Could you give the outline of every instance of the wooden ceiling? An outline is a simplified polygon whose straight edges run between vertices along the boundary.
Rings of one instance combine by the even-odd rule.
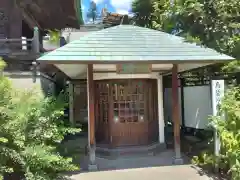
[[[80,0],[15,0],[17,6],[20,10],[25,20],[31,28],[38,26],[42,30],[51,30],[58,29],[58,30],[66,28],[74,28],[79,29],[81,24],[83,24],[80,9],[81,9]],[[106,17],[104,18],[102,23],[108,26],[113,26],[121,24],[129,24],[129,20],[127,15],[123,15],[115,13],[106,12]]]
[[[24,18],[30,26],[30,27],[37,26],[41,29],[43,30],[52,29],[59,29],[59,30],[67,27],[74,28],[79,28],[79,25],[75,0],[17,0],[16,3],[17,5],[20,9],[24,17]]]

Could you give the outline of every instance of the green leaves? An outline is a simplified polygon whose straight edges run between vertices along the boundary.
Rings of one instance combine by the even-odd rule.
[[[221,141],[221,148],[219,157],[214,157],[214,153],[203,156],[203,155],[193,158],[193,162],[199,165],[203,165],[217,163],[218,167],[227,169],[231,175],[233,180],[240,180],[240,88],[234,87],[225,92],[225,95],[221,102],[221,105],[219,109],[220,114],[224,114],[225,118],[222,116],[213,116],[212,119]],[[213,157],[217,160],[213,161],[208,161],[210,157]]]
[[[64,106],[66,105],[62,95],[56,98],[49,97],[45,98],[40,95],[38,90],[24,90],[22,91],[12,88],[10,81],[4,76],[0,75],[0,178],[9,174],[15,174],[23,176],[27,180],[56,180],[62,177],[62,172],[71,171],[79,168],[72,164],[72,160],[61,156],[57,150],[65,135],[79,132],[79,129],[68,127],[65,126],[63,122],[63,114]]]
[[[6,65],[6,64],[0,56],[0,71],[2,71]]]
[[[135,16],[133,18],[135,22],[137,25],[145,27],[145,26],[151,28],[152,26],[152,17],[151,13],[153,12],[152,1],[153,0],[134,0],[132,4],[132,10],[135,14]]]
[[[214,0],[178,0],[174,1],[168,0],[136,0],[133,4],[133,12],[140,14],[140,20],[136,19],[137,25],[145,26],[170,33],[181,32],[179,35],[187,35],[188,39],[198,39],[198,43],[200,43],[210,48],[212,48],[218,51],[232,56],[239,60],[240,58],[240,35],[239,31],[240,23],[240,0],[222,0],[218,1]],[[147,20],[143,17],[149,17]],[[148,3],[148,6],[145,4]]]
[[[59,30],[48,30],[48,33],[50,37],[50,42],[53,44],[59,45],[60,35],[61,34]]]

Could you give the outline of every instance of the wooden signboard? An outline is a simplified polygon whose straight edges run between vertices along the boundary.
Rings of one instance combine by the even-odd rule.
[[[117,67],[117,73],[122,74],[148,74],[152,72],[152,65],[150,64],[118,64]]]

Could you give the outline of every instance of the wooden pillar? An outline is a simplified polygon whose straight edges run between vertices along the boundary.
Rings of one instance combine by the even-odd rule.
[[[165,143],[165,131],[164,133],[165,127],[164,117],[163,100],[164,98],[163,93],[164,89],[163,88],[163,79],[162,75],[159,75],[158,80],[157,78],[158,94],[158,122],[159,128],[158,126],[159,132],[159,143],[161,144]]]
[[[93,65],[91,64],[89,65],[88,66],[87,74],[88,88],[88,115],[89,121],[88,119],[89,125],[89,144],[90,146],[95,144],[95,112],[94,95],[94,90],[93,73]]]
[[[89,149],[89,167],[88,165],[89,170],[96,170],[97,168],[95,160],[96,160],[95,153],[96,148],[95,141],[95,115],[94,90],[93,70],[93,64],[89,64],[88,66],[87,73],[87,77],[88,103],[88,131]]]
[[[40,44],[39,35],[39,31],[38,27],[34,27],[34,34],[32,43],[33,51],[36,53],[40,53]]]
[[[174,63],[172,70],[172,114],[174,129],[174,145],[175,153],[174,164],[182,164],[183,162],[183,161],[181,157],[180,139],[180,110],[179,105],[178,88],[178,66],[175,64]]]
[[[73,126],[75,125],[74,118],[74,110],[73,112],[74,106],[74,87],[73,82],[69,81],[69,90],[68,88],[69,92],[69,117],[71,125]]]

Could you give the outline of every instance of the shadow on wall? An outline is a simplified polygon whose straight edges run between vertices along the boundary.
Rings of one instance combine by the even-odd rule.
[[[40,89],[44,96],[45,95],[53,95],[55,90],[55,87],[54,82],[46,78],[39,75],[35,78],[31,72],[26,72],[22,73],[17,73],[13,74],[13,73],[5,75],[7,76],[5,77],[9,77],[11,81],[14,88],[19,89],[29,89],[40,88]]]
[[[41,77],[37,77],[39,78],[39,82],[37,81],[39,84],[41,88],[44,95],[49,96],[54,95],[55,91],[55,83],[52,81],[44,77],[40,76]]]
[[[212,113],[211,100],[210,87],[209,85],[206,85],[202,86],[196,86],[184,87],[183,92],[183,97],[184,105],[183,112],[180,111],[182,110],[181,103],[181,90],[179,87],[179,99],[180,115],[181,125],[182,123],[182,112],[183,114],[185,127],[193,128],[198,129],[208,129],[209,121],[209,117]],[[165,120],[166,122],[170,121],[171,122],[172,117],[172,113],[171,88],[165,88],[164,103],[164,110]]]

